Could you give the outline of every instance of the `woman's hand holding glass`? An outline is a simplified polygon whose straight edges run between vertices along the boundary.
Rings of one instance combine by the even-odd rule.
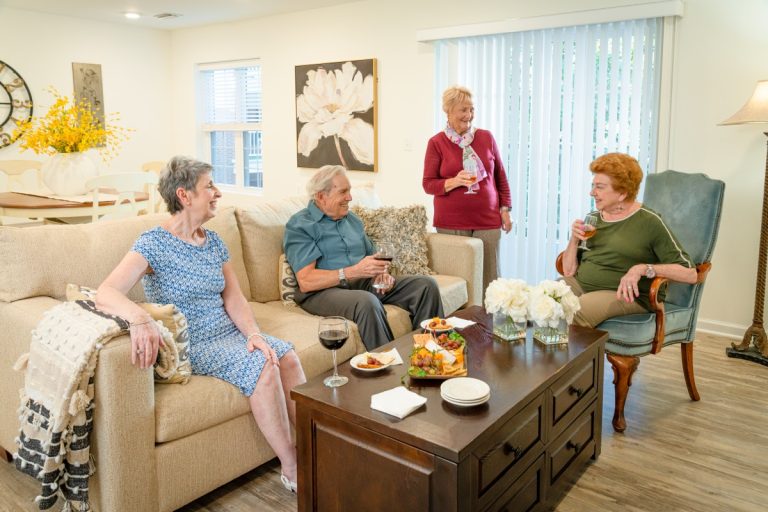
[[[579,249],[587,251],[591,249],[587,246],[587,240],[595,235],[597,230],[597,216],[593,214],[588,214],[583,221],[579,220],[575,221],[573,225],[573,234],[580,240]]]

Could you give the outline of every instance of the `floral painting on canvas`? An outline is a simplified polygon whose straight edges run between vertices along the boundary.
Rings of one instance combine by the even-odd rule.
[[[377,83],[376,59],[367,59],[298,66],[295,67],[297,146],[297,163],[298,167],[317,168],[327,164],[341,165],[350,170],[377,171],[376,88]]]

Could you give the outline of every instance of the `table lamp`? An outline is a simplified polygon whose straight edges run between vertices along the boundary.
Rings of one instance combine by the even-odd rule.
[[[751,360],[768,366],[768,342],[763,324],[763,315],[765,292],[766,270],[766,254],[768,246],[768,154],[767,154],[762,209],[762,217],[753,319],[752,325],[747,329],[740,344],[733,343],[731,348],[725,350],[728,356]],[[768,123],[768,79],[758,82],[751,97],[743,107],[719,125],[733,125],[755,123]],[[763,133],[768,137],[768,132]]]

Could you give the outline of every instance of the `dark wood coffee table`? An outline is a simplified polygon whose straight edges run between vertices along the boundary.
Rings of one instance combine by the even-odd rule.
[[[428,511],[534,510],[552,507],[571,486],[589,460],[598,458],[600,451],[602,405],[603,347],[607,332],[571,326],[568,345],[550,348],[530,339],[516,343],[500,343],[492,338],[491,318],[480,307],[471,307],[456,314],[479,322],[461,331],[468,343],[468,375],[489,383],[492,397],[485,405],[460,409],[441,400],[439,380],[411,380],[411,390],[429,398],[425,406],[401,420],[370,408],[370,395],[398,386],[408,366],[396,366],[374,373],[359,372],[346,363],[338,370],[351,381],[337,390],[324,387],[322,375],[291,391],[297,405],[297,437],[299,468],[299,511],[403,510]],[[413,341],[409,334],[392,342],[407,363]]]

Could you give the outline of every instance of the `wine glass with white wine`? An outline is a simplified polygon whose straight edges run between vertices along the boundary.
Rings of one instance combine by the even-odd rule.
[[[584,240],[580,240],[579,249],[586,251],[592,250],[588,246],[587,241],[594,236],[597,232],[597,224],[598,218],[596,214],[590,213],[585,216],[582,229],[584,232]]]

